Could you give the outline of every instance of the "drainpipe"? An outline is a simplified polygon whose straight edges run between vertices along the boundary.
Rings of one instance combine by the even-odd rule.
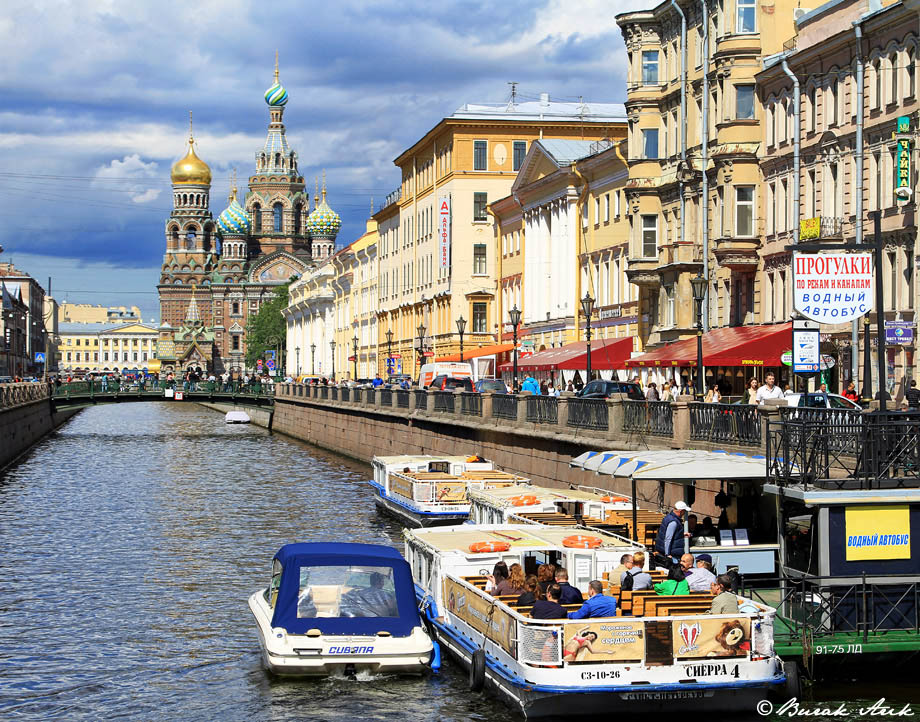
[[[687,150],[686,133],[686,98],[687,76],[687,24],[685,15],[675,0],[671,0],[671,5],[681,17],[681,89],[680,93],[681,105],[680,126],[682,168],[686,167]],[[679,184],[680,200],[680,241],[682,245],[685,241],[686,219],[684,189],[684,182],[680,179]]]
[[[702,213],[702,232],[703,276],[707,281],[703,304],[703,328],[705,333],[710,330],[709,309],[709,215],[708,200],[709,184],[708,180],[709,106],[709,22],[708,0],[701,0],[703,30],[703,67],[701,135],[702,191],[701,209]]]
[[[861,19],[853,22],[857,46],[857,114],[855,134],[855,149],[857,168],[856,175],[855,242],[859,244],[863,243],[863,230],[864,150],[863,146],[864,106],[865,97],[864,86],[864,66],[862,52],[862,36]],[[858,373],[859,324],[855,319],[851,326],[851,379],[856,381]]]
[[[587,243],[584,234],[584,225],[582,221],[585,201],[589,191],[589,184],[577,168],[577,162],[572,162],[572,171],[582,184],[582,190],[577,201],[576,238],[576,247],[575,260],[576,268],[575,289],[574,326],[575,340],[579,340],[580,322],[580,317],[579,313],[581,297],[581,273],[579,253],[583,244],[586,257],[588,253]],[[590,262],[586,266],[590,274]]]
[[[800,85],[797,76],[791,71],[785,58],[782,59],[782,67],[787,76],[793,80],[794,106],[794,127],[793,156],[794,170],[793,203],[795,212],[793,234],[794,244],[798,244],[800,239],[800,217],[801,213],[800,201],[801,162],[800,158],[801,110]]]

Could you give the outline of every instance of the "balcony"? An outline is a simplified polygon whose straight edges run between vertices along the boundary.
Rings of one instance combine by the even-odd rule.
[[[811,240],[843,240],[843,219],[838,217],[822,216],[809,218],[800,220],[800,232],[799,237],[800,241]]]

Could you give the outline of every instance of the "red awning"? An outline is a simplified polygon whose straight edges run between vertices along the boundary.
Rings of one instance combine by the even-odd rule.
[[[499,354],[513,349],[513,344],[509,343],[507,344],[499,344],[484,346],[476,348],[464,349],[463,356],[463,361],[475,358]],[[457,362],[461,361],[459,353],[436,358],[436,362]]]
[[[785,324],[732,327],[715,329],[703,335],[703,353],[704,365],[708,367],[727,366],[781,366],[781,355],[791,347],[791,324]],[[697,356],[697,344],[695,336],[659,348],[626,361],[628,367],[696,366]]]
[[[549,349],[518,359],[518,370],[528,371],[587,370],[587,350],[585,341],[578,341],[556,348]],[[633,337],[625,337],[616,339],[600,339],[592,340],[591,349],[591,365],[593,370],[620,369],[625,367],[624,363],[633,350]],[[513,370],[513,363],[505,363],[499,369],[503,371]]]

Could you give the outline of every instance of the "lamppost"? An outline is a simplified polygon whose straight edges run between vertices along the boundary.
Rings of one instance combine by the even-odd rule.
[[[296,371],[298,378],[300,375],[300,362],[299,358],[300,350],[300,346],[296,347],[295,346],[296,362]]]
[[[707,279],[703,277],[700,271],[697,276],[690,279],[692,289],[692,293],[695,304],[697,332],[697,366],[696,393],[701,402],[704,397],[702,336],[703,332],[702,319],[702,312],[707,284]]]
[[[393,333],[392,329],[388,329],[385,334],[387,341],[387,366],[386,371],[389,376],[391,374],[392,360],[392,349]]]
[[[357,382],[358,378],[358,369],[357,365],[358,357],[358,344],[359,340],[356,334],[353,338],[353,351],[354,377],[354,381]]]
[[[315,375],[315,356],[316,344],[312,342],[310,347],[311,351],[311,375]]]
[[[331,355],[332,359],[331,368],[331,379],[334,383],[335,379],[335,353],[336,343],[333,339],[330,343]]]
[[[425,325],[421,323],[417,326],[417,330],[419,341],[419,352],[418,354],[419,366],[421,366],[423,361],[424,345],[424,340],[426,329]]]
[[[461,315],[456,321],[458,331],[460,340],[460,362],[463,363],[463,338],[467,322]]]
[[[513,375],[512,392],[516,393],[518,388],[518,350],[517,346],[518,334],[518,327],[520,323],[521,316],[521,312],[516,305],[509,311],[509,316],[513,329]]]
[[[581,306],[586,318],[586,325],[585,329],[586,335],[586,349],[587,353],[586,370],[586,383],[590,382],[591,378],[591,319],[595,301],[587,291],[585,295],[581,300]]]

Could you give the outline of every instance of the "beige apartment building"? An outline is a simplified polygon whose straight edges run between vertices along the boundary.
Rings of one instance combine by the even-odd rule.
[[[422,360],[458,353],[459,337],[456,321],[462,317],[466,322],[464,345],[468,349],[497,343],[501,333],[500,326],[507,322],[507,311],[497,299],[500,260],[488,204],[507,196],[532,142],[539,139],[603,140],[624,124],[622,105],[554,102],[545,93],[540,100],[496,105],[466,105],[434,127],[395,160],[402,173],[402,183],[374,216],[379,228],[378,265],[378,343],[382,365],[389,330],[392,334],[392,354],[400,356],[394,370],[415,375]]]
[[[62,323],[112,323],[136,321],[141,322],[141,310],[136,306],[126,307],[122,306],[116,307],[110,307],[99,305],[70,303],[64,300],[58,307],[58,321]]]
[[[156,369],[158,364],[151,365],[156,357],[158,330],[152,326],[138,323],[119,324],[62,323],[58,325],[60,341],[59,350],[60,357],[59,368],[62,373],[75,372],[111,372],[127,369]]]

